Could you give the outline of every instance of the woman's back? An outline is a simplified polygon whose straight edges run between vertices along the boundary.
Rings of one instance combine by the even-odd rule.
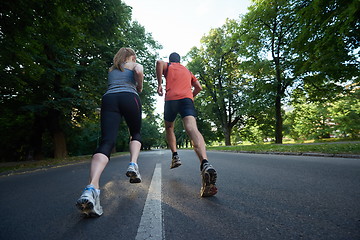
[[[106,93],[104,94],[123,92],[131,92],[137,94],[138,94],[136,88],[136,82],[134,78],[134,72],[128,68],[124,68],[123,72],[118,69],[115,69],[108,73],[108,89]]]

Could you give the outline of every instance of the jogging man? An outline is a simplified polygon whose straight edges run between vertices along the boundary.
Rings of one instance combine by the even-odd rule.
[[[193,144],[194,149],[200,161],[200,167],[202,179],[202,186],[199,194],[203,197],[212,196],[217,193],[216,182],[217,174],[215,170],[208,161],[204,139],[202,135],[198,130],[196,120],[196,113],[193,100],[196,95],[203,89],[196,78],[187,68],[180,64],[180,57],[178,53],[175,52],[170,54],[169,59],[169,63],[159,60],[156,63],[156,75],[158,82],[158,87],[157,91],[160,96],[163,96],[162,80],[162,76],[164,76],[166,80],[165,107],[164,114],[166,134],[166,138],[172,152],[172,160],[170,168],[180,167],[181,163],[176,146],[176,137],[174,133],[174,122],[178,113],[181,115],[184,127]]]

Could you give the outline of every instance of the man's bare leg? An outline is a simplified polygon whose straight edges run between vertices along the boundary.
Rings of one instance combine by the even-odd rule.
[[[191,116],[187,116],[183,118],[183,121],[184,127],[188,135],[192,141],[193,143],[194,150],[199,158],[200,162],[202,162],[202,160],[207,159],[206,148],[204,139],[202,135],[198,130],[196,121],[195,117]]]
[[[171,151],[172,153],[172,162],[170,167],[171,169],[174,168],[178,167],[182,164],[181,163],[179,156],[177,155],[176,138],[174,131],[174,122],[171,122],[165,121],[166,137],[168,143]]]
[[[167,142],[169,145],[171,151],[173,152],[177,152],[176,141],[176,137],[174,131],[174,122],[171,122],[165,121],[165,125],[166,135]]]
[[[206,148],[204,139],[202,135],[198,130],[195,117],[191,116],[187,116],[183,118],[184,127],[191,140],[193,141],[194,150],[196,153],[200,161],[200,167],[202,179],[202,186],[200,192],[200,197],[207,197],[215,195],[218,191],[216,186],[217,172],[208,161],[206,152]]]

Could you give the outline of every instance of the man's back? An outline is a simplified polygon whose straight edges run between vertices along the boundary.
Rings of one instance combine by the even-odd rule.
[[[189,98],[193,99],[192,86],[192,82],[197,81],[193,74],[185,67],[179,63],[170,63],[164,71],[164,75],[166,79],[166,93],[165,100],[176,100],[185,98]]]

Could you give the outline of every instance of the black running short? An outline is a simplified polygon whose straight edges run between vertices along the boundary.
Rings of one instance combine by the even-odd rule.
[[[174,122],[178,113],[180,114],[182,118],[186,117],[187,116],[192,116],[196,117],[196,111],[195,109],[193,100],[189,98],[185,98],[183,99],[175,100],[171,100],[165,101],[164,120],[170,122]]]
[[[115,145],[116,139],[118,134],[119,124],[122,118],[124,118],[127,124],[131,137],[131,141],[137,140],[137,141],[141,142],[141,135],[140,135],[142,116],[142,107],[139,96],[136,94],[128,92],[122,92],[118,93],[112,93],[104,95],[102,99],[101,112],[101,142],[97,149],[96,149],[95,153],[102,153],[110,159],[110,154],[112,150]]]

